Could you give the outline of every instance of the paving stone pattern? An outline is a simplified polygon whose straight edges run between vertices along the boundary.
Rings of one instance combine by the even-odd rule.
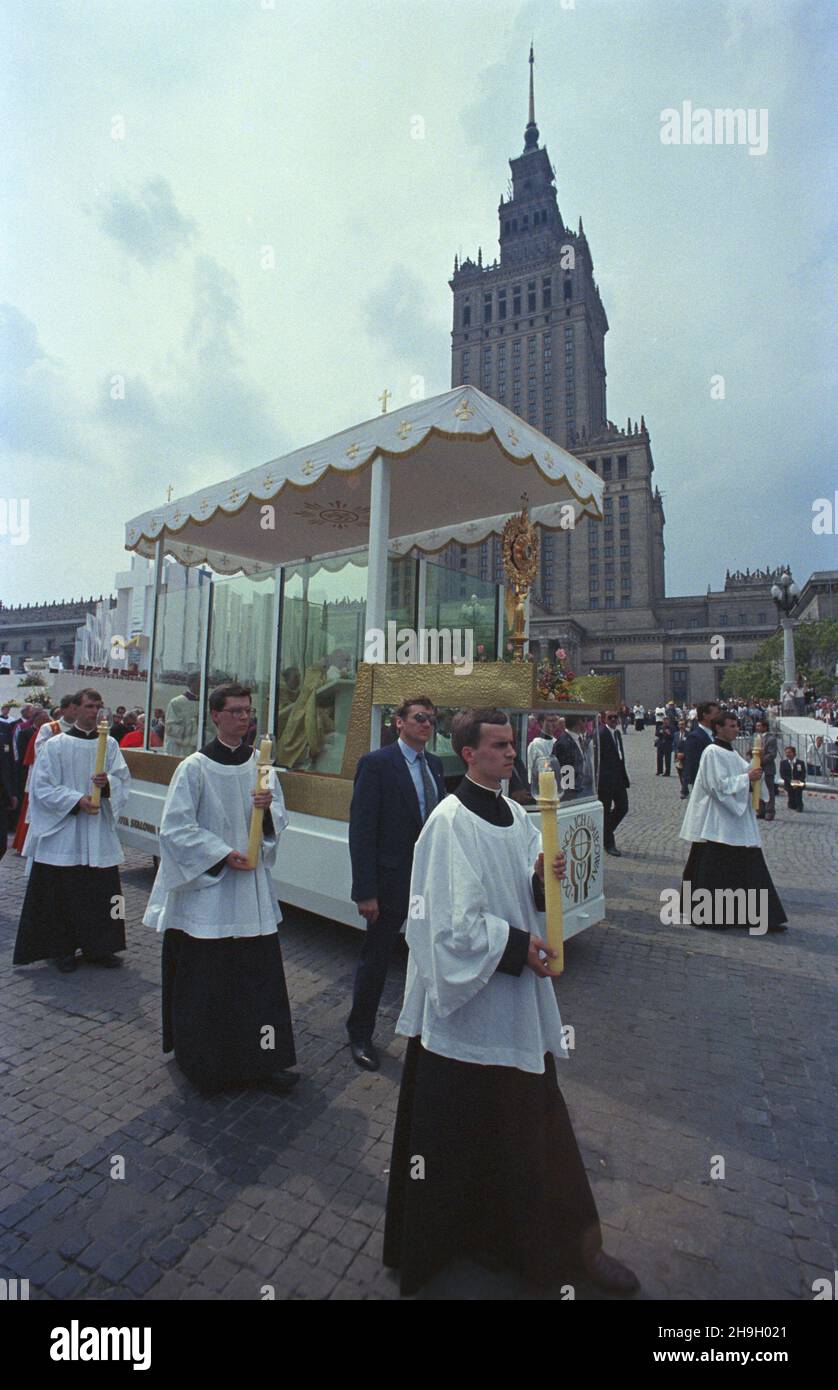
[[[0,1275],[29,1279],[31,1298],[145,1299],[313,1299],[397,1299],[397,1280],[380,1263],[384,1202],[404,1042],[393,1035],[404,979],[404,952],[393,967],[380,1018],[383,1070],[371,1076],[352,1065],[343,1033],[359,939],[352,930],[289,909],[282,936],[302,1080],[291,1097],[279,1098],[250,1091],[208,1099],[196,1095],[159,1047],[159,939],[139,921],[153,877],[150,861],[132,853],[123,869],[129,947],[119,973],[84,966],[64,977],[48,964],[13,969],[11,953],[24,886],[22,861],[9,852],[0,865],[2,1147],[0,1151]],[[559,990],[563,1020],[575,1029],[575,1051],[558,1070],[596,1196],[609,1250],[638,1270],[645,1299],[812,1299],[812,1281],[835,1271],[838,1208],[835,1017],[838,969],[838,801],[807,794],[802,817],[778,801],[777,819],[763,831],[767,860],[792,922],[787,934],[751,938],[745,929],[716,933],[660,924],[660,892],[678,883],[687,847],[677,838],[683,808],[676,779],[655,778],[651,730],[626,735],[631,811],[617,835],[623,858],[606,858],[607,920],[572,940]],[[463,1260],[437,1278],[420,1296],[435,1299],[544,1299],[558,1296]],[[580,1283],[576,1298],[599,1297]]]

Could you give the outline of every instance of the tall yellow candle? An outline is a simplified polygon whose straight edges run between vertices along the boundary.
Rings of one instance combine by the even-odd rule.
[[[753,741],[752,752],[752,761],[751,765],[752,769],[761,769],[761,760],[762,740],[761,735],[756,734]],[[752,805],[755,812],[759,812],[760,794],[760,788],[761,784],[760,780],[754,780],[751,785]]]
[[[252,810],[247,855],[249,867],[255,869],[263,834],[264,810],[254,806]],[[267,790],[271,787],[268,772],[272,759],[272,740],[266,733],[261,740],[259,748],[255,790]]]
[[[558,794],[555,773],[550,766],[540,769],[537,800],[541,803],[542,844],[544,856],[544,878],[546,905],[546,936],[548,945],[557,952],[556,957],[547,961],[550,974],[559,975],[564,969],[563,946],[563,914],[562,885],[553,874],[553,863],[558,852],[558,833],[557,820]]]
[[[98,739],[94,771],[94,775],[104,772],[107,750],[107,743],[109,726],[107,720],[101,719],[97,725]],[[91,794],[91,802],[98,807],[101,800],[101,787],[94,785]]]

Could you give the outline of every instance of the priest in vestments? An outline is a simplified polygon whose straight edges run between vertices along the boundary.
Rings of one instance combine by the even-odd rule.
[[[282,1094],[291,1090],[299,1076],[286,1070],[296,1062],[289,1003],[277,928],[281,917],[269,869],[275,860],[279,835],[288,822],[281,791],[256,790],[257,755],[244,741],[251,715],[250,689],[232,682],[213,691],[208,706],[219,735],[199,751],[185,758],[175,770],[167,795],[160,828],[160,864],[143,921],[164,934],[162,956],[163,1051],[173,1052],[180,1069],[199,1090],[207,1093],[251,1085]],[[263,837],[255,869],[249,869],[246,854],[253,806],[263,812]]]
[[[762,769],[755,769],[733,748],[739,725],[738,717],[720,709],[711,719],[713,742],[703,750],[679,837],[692,843],[682,879],[682,916],[698,927],[717,928],[758,925],[750,919],[747,906],[729,890],[742,890],[765,894],[759,925],[770,931],[785,931],[787,918],[764,859],[757,820],[752,801],[752,783],[761,781]],[[691,913],[692,900],[700,890],[709,890],[713,909],[708,912],[696,905]]]
[[[116,954],[126,949],[119,866],[125,858],[115,827],[128,795],[131,775],[115,740],[108,738],[104,773],[94,775],[98,736],[96,728],[102,704],[101,696],[91,688],[79,692],[76,722],[68,731],[53,735],[37,752],[29,788],[29,831],[22,851],[32,862],[14,953],[15,965],[52,958],[64,974],[76,969],[79,948],[87,961],[110,968],[120,963]],[[100,807],[95,807],[91,798],[94,783],[101,788]]]
[[[603,1252],[597,1209],[556,1076],[554,1058],[567,1058],[553,982],[548,976],[543,920],[543,859],[539,827],[518,804],[502,795],[501,780],[510,775],[516,751],[507,714],[495,708],[459,712],[452,725],[452,744],[468,771],[458,790],[433,809],[415,846],[407,936],[410,951],[403,1008],[395,1031],[409,1038],[394,1134],[384,1238],[383,1263],[399,1270],[402,1295],[412,1294],[454,1258],[463,1255],[511,1267],[530,1281],[550,1285],[578,1275],[613,1293],[630,1294],[640,1287],[633,1273]],[[563,877],[563,854],[549,870]]]

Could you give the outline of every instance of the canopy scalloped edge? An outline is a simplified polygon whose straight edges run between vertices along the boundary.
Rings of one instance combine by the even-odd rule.
[[[219,484],[135,518],[126,524],[126,549],[148,554],[141,542],[153,544],[163,535],[175,538],[187,525],[207,525],[217,514],[236,515],[252,500],[267,504],[287,488],[302,490],[319,483],[327,474],[350,475],[368,467],[378,455],[394,459],[405,458],[423,445],[430,436],[477,441],[493,436],[500,451],[516,465],[533,464],[547,483],[567,486],[581,511],[601,520],[604,485],[600,478],[572,455],[473,386],[463,386],[442,395],[378,417]]]

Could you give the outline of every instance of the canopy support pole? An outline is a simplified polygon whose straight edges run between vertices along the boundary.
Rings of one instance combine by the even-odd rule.
[[[373,662],[380,659],[382,643],[381,633],[386,635],[386,615],[388,548],[390,523],[390,462],[380,455],[373,460],[371,478],[367,596],[365,614],[364,660]],[[373,705],[370,735],[370,750],[378,749],[380,742],[380,720]]]
[[[156,657],[157,653],[157,630],[158,610],[160,601],[164,561],[162,538],[155,542],[154,567],[154,590],[151,619],[151,636],[148,649],[148,663],[145,704],[145,718],[142,748],[147,751],[150,746],[149,742],[153,715],[153,699]]]

